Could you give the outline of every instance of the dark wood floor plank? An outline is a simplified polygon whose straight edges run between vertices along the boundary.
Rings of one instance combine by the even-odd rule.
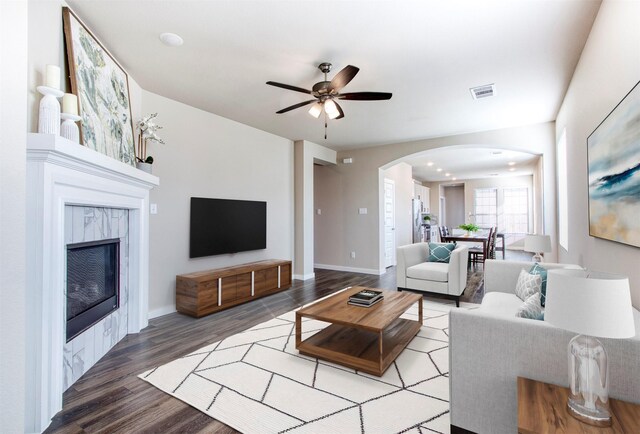
[[[164,364],[207,345],[232,335],[348,286],[365,286],[387,289],[396,289],[395,270],[391,268],[381,276],[323,270],[316,270],[316,278],[308,281],[294,281],[291,289],[198,319],[175,313],[151,320],[149,326],[139,334],[128,336],[120,342],[65,393],[63,410],[55,416],[46,433],[140,432],[177,433],[206,432],[235,433],[236,431],[137,378],[139,374],[156,366]],[[464,296],[463,301],[482,299],[482,286],[476,274],[474,286],[479,284],[480,290]],[[470,280],[475,279],[470,272]]]

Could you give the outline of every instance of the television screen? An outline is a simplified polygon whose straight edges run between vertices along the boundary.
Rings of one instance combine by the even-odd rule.
[[[266,238],[267,206],[266,202],[254,201],[204,198],[192,197],[190,215],[190,258],[208,256],[254,250],[266,249]]]

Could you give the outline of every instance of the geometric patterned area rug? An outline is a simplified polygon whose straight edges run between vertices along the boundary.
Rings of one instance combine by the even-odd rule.
[[[423,327],[381,378],[338,365],[298,354],[295,348],[295,310],[268,321],[141,374],[140,378],[214,418],[244,433],[423,433],[449,433],[448,334],[448,312],[452,305],[447,302],[440,303],[424,300]],[[329,324],[311,319],[303,320],[304,340]],[[416,303],[404,314],[404,318],[418,319]],[[478,305],[466,304],[470,308]]]

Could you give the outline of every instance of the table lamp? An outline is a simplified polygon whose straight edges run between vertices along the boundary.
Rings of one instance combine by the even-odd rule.
[[[538,262],[542,262],[542,253],[550,252],[552,251],[551,244],[550,235],[539,235],[529,234],[525,236],[524,247],[524,251],[536,253],[533,257],[533,261]]]
[[[611,426],[608,398],[609,386],[609,365],[606,351],[602,344],[596,337],[607,338],[629,338],[635,336],[635,330],[628,277],[602,273],[590,272],[583,270],[555,269],[548,271],[545,314],[544,320],[554,326],[578,333],[569,343],[568,351],[570,392],[568,402],[569,412],[576,418],[588,424],[598,426]]]

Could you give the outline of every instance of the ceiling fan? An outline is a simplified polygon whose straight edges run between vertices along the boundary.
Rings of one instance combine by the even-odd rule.
[[[330,81],[327,80],[327,74],[331,71],[332,63],[324,62],[317,67],[324,75],[324,80],[313,85],[312,90],[308,90],[303,88],[271,81],[265,83],[269,85],[312,95],[314,99],[306,101],[287,107],[276,112],[278,115],[313,103],[308,113],[317,118],[324,112],[325,116],[325,140],[327,137],[326,133],[327,123],[327,119],[340,119],[344,117],[344,113],[341,107],[336,100],[359,100],[364,101],[387,100],[392,97],[392,93],[376,92],[362,92],[340,93],[340,90],[348,84],[355,76],[359,72],[359,68],[349,65],[344,68]]]

